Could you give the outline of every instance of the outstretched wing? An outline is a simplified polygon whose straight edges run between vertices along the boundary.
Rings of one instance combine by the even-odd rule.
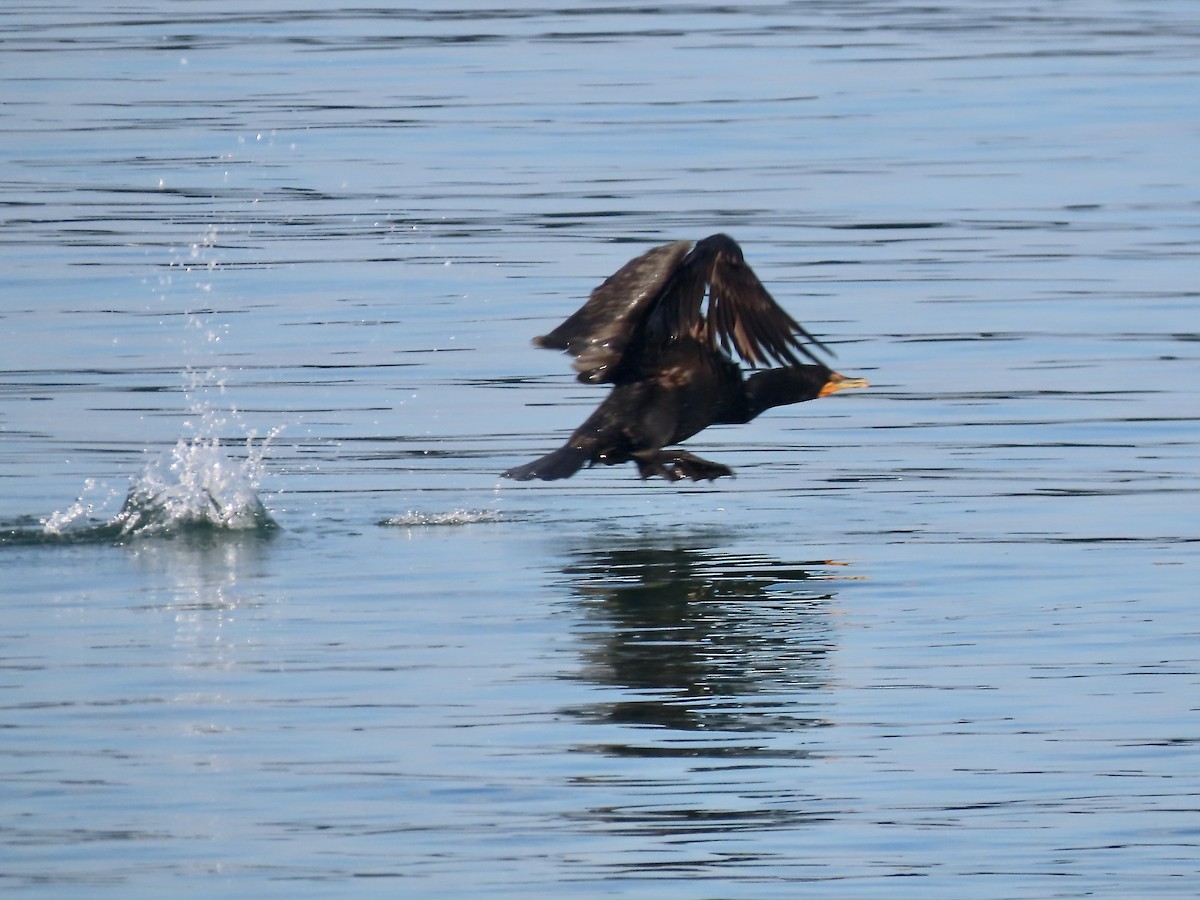
[[[654,371],[678,340],[687,338],[718,352],[739,356],[750,367],[773,362],[783,365],[801,365],[801,357],[820,364],[812,346],[832,355],[832,351],[780,307],[747,264],[738,243],[722,233],[696,242],[680,241],[656,247],[627,263],[592,292],[587,302],[552,332],[534,339],[537,346],[571,352],[580,382],[599,383],[634,380]]]
[[[809,344],[832,355],[832,351],[778,305],[746,262],[738,244],[727,235],[717,234],[699,241],[683,260],[676,274],[647,318],[647,346],[654,346],[686,334],[715,350],[719,347],[727,353],[734,353],[752,367],[773,361],[783,365],[799,365],[801,356],[820,364]],[[708,296],[707,313],[702,307],[706,287]]]
[[[688,240],[657,246],[627,263],[594,290],[585,304],[550,333],[533,339],[536,346],[567,351],[576,357],[574,365],[581,381],[598,383],[610,380],[611,372],[621,361],[629,344],[640,333],[644,318],[692,245]]]

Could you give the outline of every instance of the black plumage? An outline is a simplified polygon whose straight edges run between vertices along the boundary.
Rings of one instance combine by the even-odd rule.
[[[712,424],[741,424],[772,407],[814,399],[844,388],[867,386],[863,379],[842,377],[822,363],[813,349],[833,353],[777,304],[745,261],[738,243],[719,233],[695,243],[679,241],[654,248],[627,263],[592,292],[587,302],[551,333],[534,339],[536,345],[571,353],[580,382],[614,385],[608,397],[559,450],[537,460],[505,471],[504,477],[519,480],[568,478],[585,465],[636,462],[641,477],[712,479],[733,473],[727,467],[666,446],[682,442]],[[753,368],[773,361],[780,366],[744,376],[733,354]]]

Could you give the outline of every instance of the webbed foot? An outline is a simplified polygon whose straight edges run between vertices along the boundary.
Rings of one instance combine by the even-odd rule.
[[[735,477],[732,470],[721,464],[703,459],[683,450],[660,450],[635,453],[634,459],[642,479],[658,476],[673,482],[687,477],[694,481],[705,480],[711,481],[723,476]]]

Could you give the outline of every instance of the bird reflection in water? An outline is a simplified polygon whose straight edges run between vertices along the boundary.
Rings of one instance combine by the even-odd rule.
[[[762,556],[730,553],[698,546],[648,546],[583,551],[565,571],[578,595],[587,601],[580,678],[593,684],[620,688],[626,696],[568,711],[589,721],[667,728],[675,732],[733,732],[741,737],[732,743],[686,740],[647,746],[608,746],[606,753],[721,755],[756,752],[745,745],[744,733],[789,732],[825,725],[823,710],[828,705],[829,658],[836,645],[829,607],[831,582],[842,579],[836,562],[788,563]]]

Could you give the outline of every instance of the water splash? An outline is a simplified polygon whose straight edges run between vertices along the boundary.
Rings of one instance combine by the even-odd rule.
[[[229,331],[228,325],[214,320],[212,310],[186,311],[186,330],[180,348],[184,364],[181,374],[187,407],[182,436],[169,451],[150,461],[139,475],[132,478],[121,501],[122,490],[90,478],[74,504],[37,521],[30,516],[11,523],[0,523],[0,543],[28,543],[70,541],[120,541],[135,537],[203,532],[243,532],[271,530],[277,526],[259,496],[265,452],[283,427],[277,427],[259,442],[226,396],[227,369],[214,363],[213,349]],[[220,268],[213,253],[218,244],[218,228],[210,225],[170,267],[191,274],[213,274]],[[231,456],[216,435],[234,430],[247,435],[244,455]],[[199,282],[186,286],[206,295],[213,290],[212,282]],[[159,283],[164,295],[173,288],[171,274]]]
[[[125,534],[143,534],[197,527],[234,530],[253,530],[275,527],[275,523],[259,497],[258,488],[262,473],[262,459],[273,434],[256,446],[252,438],[247,440],[247,457],[236,461],[225,454],[218,438],[196,438],[178,441],[168,455],[151,464],[133,481],[118,518]]]
[[[443,526],[450,526],[497,522],[502,520],[499,513],[491,510],[456,510],[442,513],[425,513],[412,511],[382,520],[377,524],[388,527]]]
[[[109,505],[114,494],[90,478],[75,504],[42,520],[41,536],[48,540],[117,540],[155,535],[171,536],[196,530],[240,532],[273,530],[277,525],[259,497],[258,489],[263,470],[263,457],[278,428],[256,444],[253,437],[247,438],[245,459],[234,459],[226,453],[218,438],[180,439],[169,452],[148,464],[141,474],[132,479],[120,510],[110,517],[97,514]]]
[[[118,495],[118,491],[112,488],[105,482],[92,478],[85,479],[83,490],[72,505],[41,520],[41,533],[48,537],[62,536],[78,527],[77,523],[95,523],[102,520],[103,511],[111,506]]]

